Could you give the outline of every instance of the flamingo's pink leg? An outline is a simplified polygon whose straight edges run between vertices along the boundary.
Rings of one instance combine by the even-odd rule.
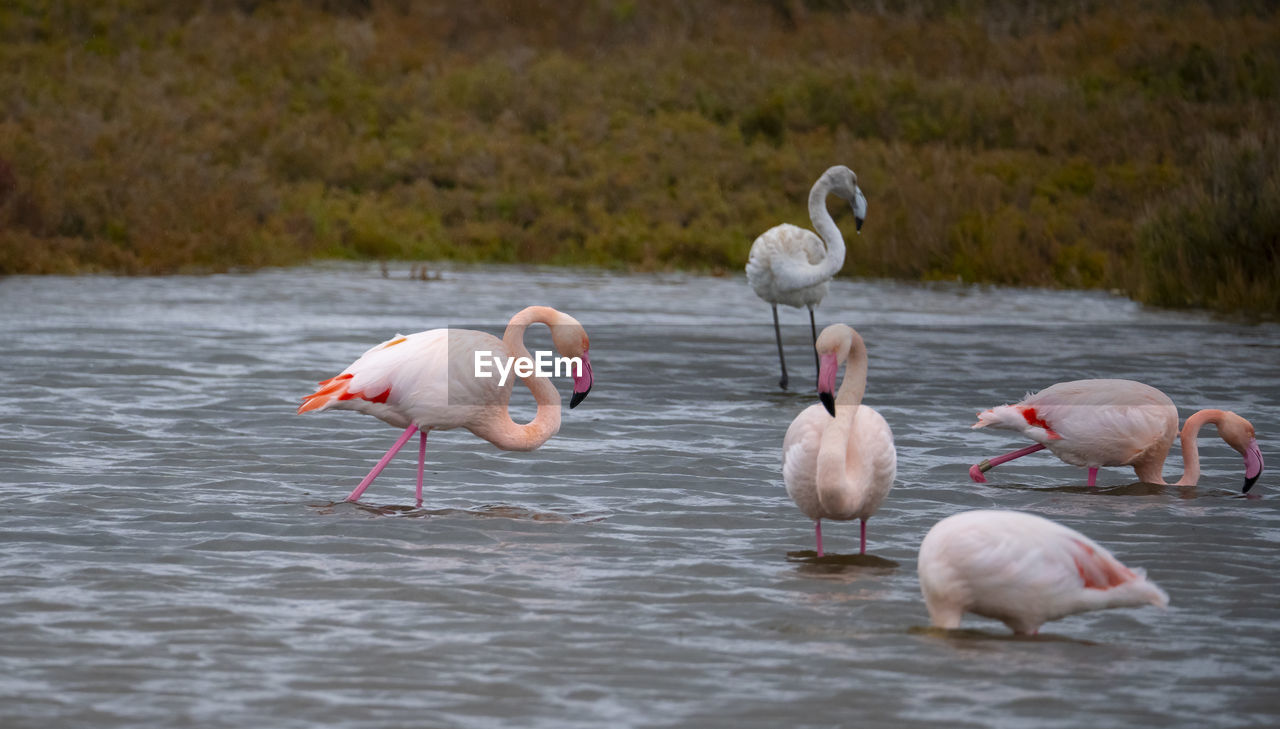
[[[1001,464],[1043,449],[1046,447],[1039,443],[993,458],[984,460],[980,463],[973,466],[969,469],[969,474],[972,480],[979,483],[987,482],[982,474]]]
[[[821,523],[819,519],[815,521],[816,551],[817,557],[823,557],[824,555],[822,544]]]
[[[860,519],[860,554],[866,554],[866,519]]]
[[[1088,486],[1092,487],[1096,486],[1096,479],[1098,471],[1098,467],[1090,467],[1088,470]]]
[[[416,492],[416,506],[421,508],[422,502],[422,495],[425,455],[428,430],[420,430],[420,442],[418,468]]]
[[[418,428],[418,425],[410,425],[386,453],[346,499],[346,501],[356,501],[385,467],[394,455],[399,451]]]

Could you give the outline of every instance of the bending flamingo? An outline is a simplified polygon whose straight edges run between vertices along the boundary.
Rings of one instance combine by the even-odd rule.
[[[1099,466],[1132,466],[1140,481],[1164,485],[1163,466],[1178,429],[1178,411],[1169,397],[1156,388],[1135,381],[1116,379],[1094,379],[1057,383],[1013,405],[1002,405],[980,413],[973,428],[992,427],[1016,430],[1037,444],[980,462],[969,469],[973,481],[986,482],[982,474],[1000,464],[1046,448],[1067,463],[1088,468],[1088,485],[1094,487]],[[1180,433],[1185,472],[1175,485],[1196,485],[1200,475],[1197,435],[1204,424],[1215,424],[1221,438],[1245,458],[1244,492],[1249,492],[1265,467],[1252,424],[1236,413],[1209,408],[1190,415]]]
[[[827,209],[826,197],[833,193],[851,203],[855,218],[855,228],[859,233],[866,215],[867,202],[857,183],[857,176],[846,166],[833,166],[826,170],[813,185],[808,200],[809,215],[817,233],[789,224],[778,225],[761,234],[752,244],[746,266],[747,279],[758,296],[771,304],[781,370],[780,387],[785,389],[788,383],[777,309],[778,304],[799,308],[808,307],[815,346],[817,339],[814,309],[826,295],[829,281],[843,267],[846,251],[843,237]]]
[[[594,384],[588,353],[589,340],[582,326],[573,317],[546,306],[530,306],[512,317],[501,340],[484,332],[459,329],[435,329],[397,337],[375,346],[336,376],[320,383],[317,391],[305,398],[297,413],[335,408],[365,412],[405,431],[346,499],[355,502],[415,432],[420,433],[416,502],[421,506],[426,439],[429,431],[463,427],[503,450],[534,451],[558,431],[561,420],[559,393],[546,377],[532,375],[521,378],[534,396],[538,408],[532,421],[522,426],[512,420],[507,409],[517,371],[513,364],[504,385],[499,376],[476,377],[477,352],[489,352],[502,359],[531,357],[523,342],[526,327],[537,322],[551,327],[553,345],[562,356],[581,359],[581,369],[576,368],[570,408],[578,406]]]
[[[918,576],[933,626],[949,629],[958,628],[965,611],[1002,621],[1017,634],[1035,634],[1043,623],[1085,611],[1150,604],[1165,608],[1169,602],[1166,593],[1147,579],[1142,569],[1130,569],[1118,561],[1111,553],[1081,533],[1036,515],[1012,511],[978,510],[952,515],[938,522],[926,535],[919,549]]]
[[[865,343],[857,332],[844,324],[834,324],[825,328],[815,344],[820,359],[818,388],[821,404],[810,405],[796,417],[785,434],[783,446],[783,476],[788,493],[803,513],[815,521],[816,553],[823,557],[821,519],[860,520],[860,554],[866,553],[866,522],[879,508],[892,486],[896,473],[896,453],[891,430],[879,413],[861,403],[865,389],[868,364]],[[832,397],[840,365],[848,362],[838,395]]]

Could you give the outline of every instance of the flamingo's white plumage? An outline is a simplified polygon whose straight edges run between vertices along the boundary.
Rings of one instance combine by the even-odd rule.
[[[953,515],[938,522],[926,535],[919,549],[918,570],[921,587],[933,625],[949,629],[958,628],[965,612],[1000,620],[1018,634],[1035,634],[1044,622],[1087,611],[1149,604],[1166,607],[1169,597],[1140,570],[1126,567],[1107,550],[1079,532],[1039,516],[1015,511],[977,510]]]
[[[860,553],[866,552],[866,520],[876,513],[892,486],[896,473],[896,453],[891,430],[881,415],[861,402],[865,390],[868,364],[865,342],[857,332],[842,323],[827,326],[817,340],[816,349],[820,360],[818,390],[822,403],[809,406],[794,419],[784,436],[782,465],[784,480],[788,493],[804,514],[815,521],[816,553],[823,557],[821,519],[860,521]],[[838,395],[834,394],[835,382],[840,365],[848,362]]]
[[[1095,485],[1097,469],[1104,466],[1132,466],[1138,478],[1147,483],[1164,484],[1163,466],[1178,431],[1178,413],[1173,401],[1158,389],[1136,381],[1117,379],[1094,379],[1057,383],[1014,404],[999,406],[979,413],[975,428],[992,427],[1015,430],[1037,444],[975,464],[969,471],[974,481],[984,482],[983,473],[1002,463],[1045,448],[1069,464],[1089,468],[1088,485]],[[1264,468],[1253,425],[1239,415],[1224,410],[1206,409],[1189,416],[1181,432],[1184,472],[1177,485],[1196,485],[1200,475],[1197,436],[1202,425],[1214,424],[1225,442],[1245,457],[1245,492],[1253,486]]]
[[[843,266],[846,252],[843,237],[827,209],[826,199],[831,193],[849,202],[853,208],[856,228],[859,232],[866,217],[867,201],[857,184],[857,176],[846,166],[832,166],[821,175],[811,189],[808,202],[809,215],[817,233],[789,224],[778,225],[761,234],[752,244],[746,268],[748,282],[759,297],[771,304],[781,368],[780,386],[786,388],[788,382],[777,310],[778,304],[809,310],[811,329],[815,343],[817,338],[814,309],[826,295],[829,282]]]
[[[530,306],[512,317],[501,339],[480,331],[457,329],[436,329],[409,335],[399,335],[368,350],[337,376],[321,382],[316,392],[306,397],[297,412],[346,409],[367,413],[406,431],[346,500],[356,500],[415,431],[420,433],[417,500],[421,505],[425,446],[428,431],[463,427],[504,450],[535,450],[558,431],[561,419],[559,393],[549,380],[534,373],[520,378],[532,393],[538,407],[531,423],[519,425],[510,418],[508,406],[516,373],[513,365],[505,384],[500,376],[477,376],[476,352],[487,352],[504,360],[531,356],[523,343],[525,328],[537,322],[551,327],[553,344],[562,356],[581,360],[581,370],[573,368],[574,384],[570,407],[576,407],[591,389],[593,378],[588,352],[589,340],[582,326],[573,317],[546,306]]]

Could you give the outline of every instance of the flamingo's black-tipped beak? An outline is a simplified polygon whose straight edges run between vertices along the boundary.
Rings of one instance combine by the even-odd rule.
[[[835,416],[835,400],[834,396],[836,380],[839,364],[835,354],[824,354],[819,356],[819,367],[817,385],[819,399],[830,415]]]
[[[867,213],[867,202],[865,197],[860,188],[855,187],[854,199],[850,201],[855,220],[855,231],[860,234],[861,229],[865,220]]]
[[[1249,491],[1259,479],[1264,468],[1264,461],[1258,444],[1256,439],[1251,439],[1245,450],[1245,480],[1242,493],[1248,493]]]
[[[573,409],[584,400],[589,393],[593,385],[593,375],[590,362],[587,353],[584,351],[580,357],[582,364],[581,370],[574,376],[574,385],[573,394],[570,401],[570,408]]]

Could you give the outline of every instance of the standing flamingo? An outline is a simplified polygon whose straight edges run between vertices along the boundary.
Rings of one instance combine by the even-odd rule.
[[[976,510],[953,515],[938,522],[927,533],[919,549],[918,576],[933,626],[949,629],[958,628],[965,611],[1002,621],[1017,634],[1035,634],[1043,623],[1085,611],[1152,604],[1164,608],[1169,603],[1166,593],[1146,578],[1143,570],[1126,568],[1110,552],[1079,532],[1033,514],[998,510]]]
[[[891,488],[896,474],[896,453],[891,430],[881,415],[861,402],[865,389],[868,364],[865,343],[856,331],[844,324],[834,324],[825,328],[815,345],[819,358],[818,392],[821,403],[809,406],[795,418],[785,434],[783,446],[783,476],[788,493],[803,513],[815,521],[816,552],[818,557],[823,557],[821,519],[860,520],[860,554],[866,553],[866,520],[875,514]],[[847,361],[847,368],[837,396],[832,398],[839,366]]]
[[[370,414],[405,431],[345,500],[355,502],[414,433],[420,432],[416,501],[421,506],[426,442],[429,431],[463,427],[503,450],[534,451],[558,431],[561,419],[559,395],[551,381],[535,373],[521,378],[534,396],[538,408],[532,421],[522,426],[512,421],[508,409],[516,368],[512,364],[509,378],[477,376],[477,352],[488,352],[505,360],[531,357],[523,341],[526,328],[536,322],[551,327],[553,344],[562,356],[580,358],[581,367],[576,369],[570,408],[576,407],[587,395],[593,384],[586,332],[576,319],[547,306],[530,306],[512,317],[501,340],[484,332],[460,329],[434,329],[392,339],[375,346],[336,376],[320,383],[317,391],[305,398],[297,413],[334,408],[354,410]]]
[[[815,347],[817,338],[814,310],[827,293],[828,283],[844,264],[846,250],[843,237],[827,209],[826,197],[833,193],[851,203],[855,218],[855,228],[859,233],[866,216],[867,202],[857,183],[857,176],[846,166],[832,166],[821,175],[811,189],[808,202],[809,215],[817,233],[789,224],[780,224],[768,230],[755,239],[751,247],[746,268],[747,279],[758,296],[771,304],[781,370],[780,387],[786,389],[788,383],[777,309],[778,303],[797,308],[808,307]]]
[[[1002,405],[980,413],[973,429],[989,426],[1015,430],[1037,443],[972,466],[969,472],[975,482],[986,482],[982,474],[1000,464],[1046,448],[1067,463],[1088,468],[1088,485],[1094,487],[1099,466],[1132,466],[1140,481],[1164,485],[1163,466],[1178,429],[1177,409],[1169,397],[1156,388],[1135,381],[1118,379],[1094,379],[1057,383],[1012,405]],[[1246,494],[1257,481],[1265,465],[1251,423],[1233,412],[1207,408],[1189,416],[1180,434],[1185,472],[1176,485],[1196,485],[1200,475],[1197,435],[1205,423],[1216,425],[1220,438],[1245,457],[1245,480],[1243,490]]]

